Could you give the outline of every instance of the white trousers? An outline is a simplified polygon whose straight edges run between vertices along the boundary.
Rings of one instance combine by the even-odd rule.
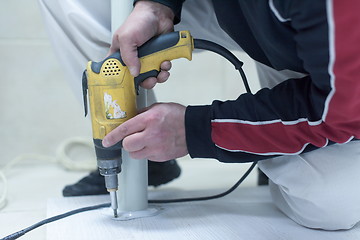
[[[259,162],[259,168],[269,177],[271,194],[275,205],[285,214],[296,222],[306,227],[330,230],[343,229],[348,229],[354,226],[360,219],[360,141],[339,145],[334,145],[295,156],[285,156]],[[62,67],[67,71],[67,80],[81,102],[81,75],[88,60],[100,61],[105,57],[111,42],[110,0],[39,0],[41,8],[52,44]],[[184,5],[181,24],[177,25],[177,29],[190,30],[194,37],[210,40],[218,43],[231,50],[240,49],[234,41],[229,38],[219,27],[211,4],[209,0],[196,1],[192,0],[187,0]],[[258,63],[259,76],[262,86],[273,86],[292,76],[300,76],[301,74],[288,71],[279,72]]]

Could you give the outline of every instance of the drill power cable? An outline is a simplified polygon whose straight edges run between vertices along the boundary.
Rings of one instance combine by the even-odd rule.
[[[73,215],[84,212],[98,209],[110,207],[111,203],[105,203],[97,205],[85,207],[77,209],[58,215],[45,219],[37,223],[19,231],[9,235],[1,239],[0,240],[13,240],[17,239],[27,233],[41,226]],[[161,203],[165,204],[172,203],[187,202],[202,201],[211,200],[223,197],[229,194],[235,190],[248,176],[253,170],[257,163],[253,162],[252,164],[242,177],[228,190],[222,193],[210,196],[203,197],[185,198],[176,199],[156,200],[150,200],[147,202],[154,204],[161,204]]]
[[[210,41],[201,39],[194,39],[194,48],[197,49],[205,50],[210,51],[216,53],[225,58],[233,64],[236,70],[238,70],[240,74],[242,80],[247,93],[251,93],[251,89],[250,88],[245,74],[242,68],[243,64],[236,56],[227,49],[220,45]]]
[[[237,57],[228,50],[220,45],[206,40],[198,39],[194,39],[194,48],[199,49],[211,51],[220,55],[230,61],[239,72],[246,90],[249,94],[251,92],[246,76],[242,68],[243,64]],[[26,233],[39,227],[45,224],[50,223],[69,216],[79,213],[92,210],[108,207],[110,207],[110,203],[109,203],[86,207],[78,209],[43,220],[29,227],[12,234],[1,239],[0,240],[13,240],[18,238],[22,236]],[[190,202],[197,201],[202,201],[215,199],[226,196],[235,190],[248,176],[256,166],[257,162],[253,162],[252,164],[242,177],[229,189],[222,193],[211,196],[204,197],[186,198],[179,199],[157,200],[149,200],[148,202],[153,204],[168,203]]]
[[[248,176],[252,171],[256,165],[257,163],[258,162],[253,162],[251,165],[241,178],[230,188],[226,191],[222,193],[210,196],[201,197],[185,198],[176,199],[158,200],[150,200],[147,202],[155,204],[168,203],[190,202],[199,201],[204,201],[211,200],[223,197],[229,194],[235,190]]]
[[[7,236],[1,239],[0,240],[12,240],[16,239],[33,230],[41,226],[64,218],[78,213],[103,208],[110,207],[110,203],[104,203],[106,204],[101,204],[77,209],[58,215],[45,219],[39,222],[24,229]]]

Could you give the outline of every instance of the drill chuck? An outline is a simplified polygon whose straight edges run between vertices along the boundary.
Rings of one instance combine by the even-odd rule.
[[[97,160],[98,167],[99,171],[100,174],[105,177],[106,188],[109,189],[118,189],[118,181],[117,176],[121,171],[121,158],[117,158],[119,159],[103,160]]]
[[[109,184],[105,187],[108,189],[116,189],[118,188],[117,181],[117,176],[116,179],[111,176],[116,176],[121,172],[122,156],[121,144],[119,143],[114,145],[114,146],[107,148],[103,147],[100,139],[94,139],[94,142],[97,159],[97,164],[99,171],[100,174],[105,177],[106,181]]]

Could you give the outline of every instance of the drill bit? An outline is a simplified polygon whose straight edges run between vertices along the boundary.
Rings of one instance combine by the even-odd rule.
[[[111,202],[111,208],[113,209],[114,217],[115,218],[119,217],[118,216],[117,212],[118,206],[117,196],[118,184],[118,178],[117,174],[111,174],[109,175],[105,175],[105,185],[107,189],[107,190],[110,194]]]
[[[111,203],[111,207],[113,210],[114,219],[115,218],[119,217],[118,216],[118,211],[117,213],[118,205],[117,198],[116,189],[108,189],[109,193],[110,193]]]

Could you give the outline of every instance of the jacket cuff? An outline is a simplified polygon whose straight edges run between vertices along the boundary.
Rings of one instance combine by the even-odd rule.
[[[168,7],[172,10],[175,15],[174,20],[174,24],[176,24],[180,22],[181,18],[181,13],[182,5],[185,0],[151,0],[151,1],[159,3],[164,5]],[[142,0],[134,0],[134,4],[133,2],[134,6],[136,2],[141,1]]]
[[[192,158],[217,158],[216,153],[216,147],[211,138],[211,106],[187,106],[185,114],[185,126],[187,147],[189,153]]]

